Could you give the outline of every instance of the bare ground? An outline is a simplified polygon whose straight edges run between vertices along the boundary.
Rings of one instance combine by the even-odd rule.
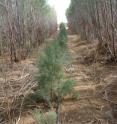
[[[68,47],[71,54],[73,60],[71,68],[68,69],[68,75],[74,79],[75,79],[76,83],[75,90],[77,90],[78,91],[80,96],[78,101],[64,101],[62,109],[65,122],[63,123],[68,124],[116,124],[117,121],[115,120],[113,115],[113,111],[109,102],[107,99],[110,99],[111,102],[114,100],[115,105],[117,102],[117,95],[111,96],[111,98],[109,98],[108,92],[107,94],[106,94],[108,87],[115,81],[117,81],[117,77],[116,75],[117,71],[117,67],[116,65],[112,66],[107,66],[103,64],[102,64],[96,60],[95,59],[97,55],[96,54],[96,48],[97,44],[96,40],[95,42],[80,41],[80,38],[77,36],[69,36],[69,38]],[[88,63],[92,60],[90,59],[94,59],[92,63]]]

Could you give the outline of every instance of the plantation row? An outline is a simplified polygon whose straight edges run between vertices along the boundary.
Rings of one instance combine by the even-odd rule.
[[[38,86],[36,91],[33,92],[35,92],[31,97],[31,99],[35,98],[37,99],[44,100],[46,103],[46,107],[47,105],[50,109],[47,115],[46,116],[48,117],[45,117],[45,115],[43,112],[43,110],[36,110],[36,115],[37,119],[40,123],[41,124],[47,124],[45,123],[52,124],[60,124],[61,119],[60,114],[61,116],[61,108],[62,98],[66,95],[68,94],[73,96],[75,93],[73,89],[74,85],[74,81],[71,80],[66,77],[64,73],[64,67],[67,63],[68,65],[68,55],[69,57],[67,50],[67,34],[64,23],[63,25],[62,23],[60,26],[60,31],[58,35],[54,40],[50,41],[49,42],[42,52],[39,58],[38,65],[38,70],[39,68],[38,74],[36,77],[37,83],[38,81]],[[53,111],[54,109],[52,108],[55,108],[55,111]]]
[[[90,41],[94,39],[98,39],[99,43],[99,49],[105,49],[104,54],[105,54],[112,57],[111,58],[116,61],[117,57],[116,54],[117,46],[116,48],[117,32],[117,1],[115,0],[71,0],[71,2],[70,6],[67,11],[66,16],[67,14],[68,24],[72,33],[76,33],[80,34],[82,39],[88,40]]]

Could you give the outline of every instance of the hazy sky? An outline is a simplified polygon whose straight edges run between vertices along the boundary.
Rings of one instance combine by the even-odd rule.
[[[65,17],[66,10],[69,6],[70,2],[70,0],[49,0],[49,3],[52,7],[53,5],[57,13],[58,23],[63,22],[67,22],[66,15]]]

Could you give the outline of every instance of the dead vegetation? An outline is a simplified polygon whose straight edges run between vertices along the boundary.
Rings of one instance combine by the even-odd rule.
[[[7,70],[2,70],[2,72],[0,72],[1,76],[0,77],[0,111],[0,117],[2,117],[4,122],[4,123],[8,123],[7,121],[11,122],[13,118],[17,116],[18,117],[20,116],[24,107],[24,103],[25,97],[26,97],[30,94],[32,90],[36,85],[36,84],[33,77],[35,75],[32,75],[36,70],[33,64],[32,65],[33,61],[29,60],[26,60],[24,63],[22,60],[22,62],[18,64],[18,63],[13,65],[12,70],[9,66],[8,68],[8,64],[4,63],[1,65],[4,65],[4,69],[6,69]],[[6,65],[7,67],[7,68],[5,67]]]

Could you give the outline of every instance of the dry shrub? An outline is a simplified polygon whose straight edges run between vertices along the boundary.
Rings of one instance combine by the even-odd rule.
[[[32,77],[28,74],[24,76],[23,76],[18,79],[1,79],[0,82],[1,87],[0,88],[0,107],[1,115],[4,119],[5,122],[10,121],[15,117],[20,115],[22,112],[23,107],[24,103],[24,99],[30,94],[33,87],[35,87],[35,83],[32,79]]]

